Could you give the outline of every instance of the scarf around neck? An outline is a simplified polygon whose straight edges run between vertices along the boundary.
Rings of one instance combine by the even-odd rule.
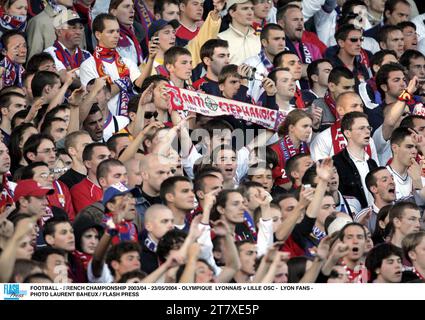
[[[23,66],[14,62],[10,60],[8,56],[7,56],[2,60],[0,62],[0,67],[4,67],[4,71],[2,77],[3,87],[7,87],[11,86],[16,85],[20,87],[23,87],[23,81],[22,77],[25,70]]]
[[[137,54],[137,65],[141,64],[143,60],[142,49],[138,40],[135,34],[133,26],[127,27],[120,23],[120,38],[118,44],[119,47],[128,47],[132,45],[132,42],[136,50]]]
[[[5,14],[1,15],[0,18],[0,25],[3,29],[10,30],[14,30],[22,32],[25,31],[27,23],[27,16],[23,16],[9,15],[5,13]]]

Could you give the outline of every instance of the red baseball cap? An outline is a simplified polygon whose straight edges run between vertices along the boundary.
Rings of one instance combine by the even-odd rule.
[[[33,196],[37,197],[41,196],[50,195],[54,193],[54,189],[43,187],[37,182],[35,180],[29,179],[19,180],[18,182],[14,192],[14,201],[16,202],[22,197],[29,196]]]

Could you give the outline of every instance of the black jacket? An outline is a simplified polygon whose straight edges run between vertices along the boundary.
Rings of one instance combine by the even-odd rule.
[[[332,157],[339,176],[339,189],[342,194],[348,196],[352,196],[358,199],[363,209],[368,206],[366,195],[368,191],[363,189],[360,173],[358,171],[354,163],[349,156],[347,149],[345,148],[340,152]],[[367,162],[370,170],[371,170],[377,167],[376,163],[371,157]]]

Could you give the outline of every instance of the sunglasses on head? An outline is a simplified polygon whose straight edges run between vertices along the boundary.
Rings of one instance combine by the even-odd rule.
[[[151,112],[153,111],[149,111],[145,112],[144,118],[147,119],[151,119],[153,117],[156,119],[158,115],[158,112],[157,111]]]

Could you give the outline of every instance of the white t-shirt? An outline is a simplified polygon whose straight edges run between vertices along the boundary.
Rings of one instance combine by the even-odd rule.
[[[93,274],[92,269],[92,260],[91,260],[88,265],[87,270],[87,275],[89,283],[112,283],[114,282],[114,278],[111,273],[107,265],[105,263],[103,266],[102,272],[100,276],[101,277],[96,278]]]
[[[387,168],[393,176],[395,184],[396,198],[396,200],[399,200],[403,198],[407,198],[412,196],[413,194],[412,190],[413,188],[413,183],[411,178],[406,172],[406,175],[402,177],[396,172],[392,169],[390,165],[387,166]]]
[[[129,122],[129,118],[125,116],[112,116],[116,119],[117,129],[114,120],[112,117],[108,117],[105,121],[103,133],[103,137],[104,141],[106,141],[114,134],[122,129],[126,126],[127,126]]]
[[[128,38],[128,39],[131,44],[130,46],[124,47],[117,47],[116,49],[119,53],[122,58],[128,59],[132,61],[136,66],[137,64],[137,51],[133,42],[132,39]],[[142,60],[143,56],[139,56],[141,62]]]
[[[311,141],[310,148],[311,156],[314,161],[317,161],[329,157],[333,157],[334,153],[332,141],[331,128],[327,128],[327,129],[323,131],[314,137],[312,143]],[[370,143],[372,159],[379,165],[381,163],[378,158],[377,149],[373,140],[374,139],[370,139]]]
[[[81,64],[80,71],[80,79],[83,86],[86,86],[89,81],[95,78],[99,78],[99,74],[98,74],[95,61],[92,56]],[[105,69],[105,73],[109,75],[113,81],[120,79],[117,67],[115,62],[109,63],[103,61],[103,65]],[[123,61],[130,70],[130,78],[133,83],[141,74],[139,69],[130,59],[123,58]],[[108,107],[113,115],[118,115],[119,92],[108,101]]]
[[[376,147],[377,155],[378,153],[379,163],[382,165],[386,165],[388,161],[392,158],[392,153],[390,145],[390,142],[384,139],[382,131],[383,126],[382,125],[374,132],[373,137],[372,137]]]

